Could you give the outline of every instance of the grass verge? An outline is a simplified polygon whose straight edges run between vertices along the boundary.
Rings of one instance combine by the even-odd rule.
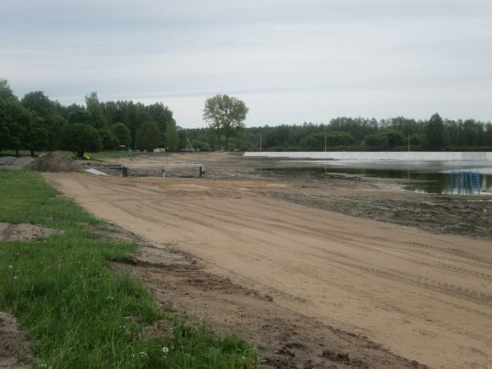
[[[64,199],[35,172],[0,169],[0,222],[35,224],[57,229],[58,233],[39,241],[17,242],[0,241],[0,309],[13,312],[22,326],[28,331],[34,356],[31,360],[34,368],[214,368],[255,368],[258,362],[257,352],[243,341],[234,337],[215,336],[207,326],[190,326],[177,317],[156,308],[151,293],[129,275],[118,275],[112,272],[108,261],[114,258],[128,257],[137,248],[133,244],[115,242],[91,231],[100,222],[71,201]],[[149,334],[147,328],[158,321],[165,321],[170,328],[167,334]]]

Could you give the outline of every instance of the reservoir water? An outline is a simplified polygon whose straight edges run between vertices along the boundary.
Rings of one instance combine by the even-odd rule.
[[[381,178],[391,178],[403,180],[404,188],[411,191],[423,192],[441,194],[450,194],[450,171],[471,171],[480,173],[481,181],[481,191],[483,195],[492,194],[492,161],[358,161],[340,160],[316,161],[309,161],[311,170],[313,163],[319,171],[335,173],[344,173],[378,177]],[[458,192],[458,187],[455,176],[453,182],[454,185],[452,190],[453,194]],[[306,161],[298,161],[298,166],[306,165]]]
[[[372,161],[368,162],[354,161],[326,161],[317,163],[328,171],[333,172],[340,172],[378,177],[383,178],[393,178],[406,180],[405,190],[442,194],[447,194],[451,193],[450,183],[451,181],[450,172],[465,171],[479,172],[481,179],[481,191],[485,193],[492,193],[492,163],[488,161],[478,162],[464,161],[442,162],[433,162],[423,161],[419,162],[411,161]],[[456,175],[453,179],[453,187],[452,192],[457,194],[458,190]]]

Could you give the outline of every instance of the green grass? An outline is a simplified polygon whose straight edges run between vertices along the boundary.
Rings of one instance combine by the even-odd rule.
[[[0,156],[16,156],[16,151],[14,150],[5,150],[5,149],[0,152]],[[28,150],[19,150],[19,156],[30,156],[30,151]]]
[[[188,325],[178,317],[157,309],[151,293],[129,275],[112,273],[110,259],[128,257],[137,248],[131,243],[116,243],[91,231],[100,221],[84,211],[77,204],[62,198],[36,173],[28,171],[11,171],[0,168],[0,222],[37,224],[57,229],[61,232],[38,241],[22,242],[0,241],[0,310],[12,311],[28,333],[33,346],[32,368],[245,368],[255,368],[258,362],[257,352],[250,346],[237,338],[212,335],[210,327]],[[157,337],[145,333],[145,328],[157,320],[168,320],[172,330],[171,334]]]

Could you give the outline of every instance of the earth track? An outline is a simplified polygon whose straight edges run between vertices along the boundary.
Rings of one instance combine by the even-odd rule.
[[[200,268],[184,273],[178,268],[164,269],[142,264],[138,273],[162,296],[170,296],[193,305],[198,313],[201,299],[202,311],[217,320],[228,319],[239,329],[248,329],[232,315],[234,311],[265,334],[272,325],[267,322],[289,323],[295,333],[283,331],[284,346],[268,356],[267,364],[276,367],[308,367],[330,362],[340,368],[359,367],[419,367],[413,359],[432,368],[459,369],[469,367],[492,368],[492,273],[491,242],[459,236],[437,235],[410,228],[347,216],[264,197],[272,191],[296,192],[302,189],[294,184],[247,180],[232,180],[153,178],[105,178],[76,174],[45,174],[48,181],[96,215],[135,233],[163,251],[183,252],[197,259]],[[341,337],[337,350],[315,348],[316,338],[322,342],[323,329],[332,333],[351,332],[358,341],[344,348]],[[368,341],[408,360],[397,364],[382,364],[390,358],[388,351],[376,360],[373,352],[361,358],[360,345],[369,345]],[[172,293],[158,283],[168,286],[171,280],[174,285]],[[235,288],[245,292],[238,295],[231,292]],[[189,287],[188,295],[177,295]]]

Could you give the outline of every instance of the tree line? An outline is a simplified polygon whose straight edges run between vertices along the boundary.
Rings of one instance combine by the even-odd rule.
[[[473,119],[461,120],[455,120],[443,119],[437,112],[427,120],[418,120],[402,117],[398,117],[380,120],[363,118],[339,117],[331,119],[328,123],[305,123],[298,125],[289,125],[267,126],[240,129],[230,141],[228,146],[224,146],[226,141],[217,140],[211,127],[198,129],[187,129],[186,133],[195,148],[206,149],[221,149],[249,151],[378,151],[492,151],[492,123],[477,121]]]
[[[6,79],[0,79],[0,150],[15,150],[18,155],[19,150],[30,150],[33,156],[35,151],[56,150],[66,150],[75,152],[81,158],[86,151],[96,152],[102,150],[109,150],[135,148],[150,151],[158,147],[167,147],[172,150],[178,150],[180,143],[178,129],[171,110],[161,103],[146,105],[129,101],[116,101],[100,102],[97,93],[93,92],[85,96],[85,106],[74,104],[63,106],[57,101],[53,101],[42,91],[29,92],[21,99],[15,96]]]
[[[50,99],[41,91],[29,92],[21,99],[14,95],[6,79],[0,79],[0,150],[30,150],[32,155],[37,151],[67,150],[76,152],[81,158],[86,151],[93,152],[102,150],[133,149],[150,151],[158,147],[164,147],[171,151],[195,150],[206,151],[338,151],[342,150],[361,151],[492,151],[492,123],[477,121],[473,119],[461,120],[442,119],[437,113],[426,120],[398,117],[380,120],[363,118],[339,117],[331,119],[328,123],[305,123],[297,125],[285,125],[245,128],[244,121],[249,110],[241,100],[225,95],[217,95],[205,100],[203,118],[210,123],[206,128],[182,129],[177,126],[172,111],[161,103],[146,105],[129,101],[116,101],[100,102],[95,91],[85,97],[85,106],[74,104],[66,106]]]

